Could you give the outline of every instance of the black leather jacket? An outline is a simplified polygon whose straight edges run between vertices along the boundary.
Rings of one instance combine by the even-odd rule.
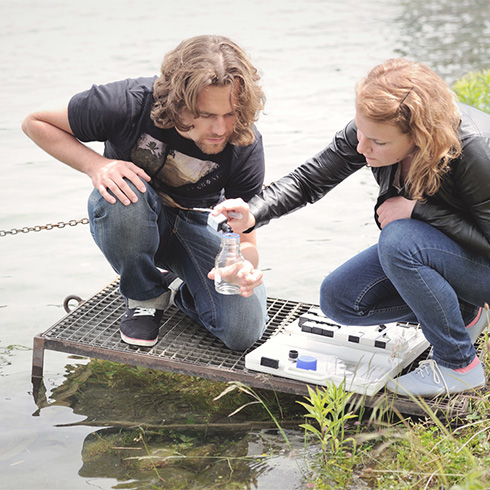
[[[417,202],[412,213],[412,218],[421,220],[439,229],[457,242],[467,246],[480,254],[490,258],[490,115],[460,103],[462,114],[460,129],[460,136],[463,150],[461,156],[450,163],[451,170],[443,176],[439,191],[424,202]],[[249,202],[250,210],[256,220],[256,227],[267,224],[270,220],[292,212],[323,197],[332,189],[350,175],[366,165],[365,157],[356,150],[358,142],[355,124],[352,120],[345,128],[337,133],[332,141],[327,147],[286,176],[271,184]],[[379,194],[375,209],[388,198],[399,194],[392,184],[397,164],[391,166],[372,168],[374,176],[379,185]]]

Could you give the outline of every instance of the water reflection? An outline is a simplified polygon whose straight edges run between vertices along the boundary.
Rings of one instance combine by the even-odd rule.
[[[299,428],[302,411],[295,396],[268,392],[262,394],[272,412],[277,412],[279,403],[285,420],[280,421],[288,440],[287,444],[266,412],[258,405],[246,408],[233,417],[227,417],[240,406],[250,401],[247,396],[235,395],[214,401],[215,396],[226,388],[226,384],[108,362],[93,360],[82,366],[68,366],[64,381],[48,394],[41,382],[36,401],[39,411],[58,406],[70,407],[75,414],[83,414],[83,420],[58,425],[58,428],[94,428],[85,438],[81,449],[82,465],[78,472],[80,477],[91,480],[107,478],[130,484],[130,488],[202,489],[215,488],[302,488],[307,472],[306,466],[317,462],[319,451],[312,443],[309,448],[304,448],[304,434]]]
[[[303,479],[306,474],[304,458],[312,458],[304,448],[304,439],[299,431],[286,431],[287,436],[294,449],[293,455],[281,442],[276,431],[217,431],[210,429],[199,432],[189,431],[122,430],[113,428],[100,430],[89,435],[84,442],[82,452],[83,464],[78,474],[84,478],[112,478],[122,482],[131,482],[131,489],[157,488],[194,490],[240,488],[297,489],[304,488]]]
[[[490,67],[490,3],[486,0],[441,0],[437,1],[417,0],[404,0],[401,4],[404,11],[398,20],[401,27],[399,35],[400,46],[397,50],[401,56],[408,57],[422,61],[430,66],[450,84],[471,71],[478,71]]]

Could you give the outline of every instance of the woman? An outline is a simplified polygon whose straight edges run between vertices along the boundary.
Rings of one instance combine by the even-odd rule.
[[[484,371],[473,344],[487,324],[486,315],[480,307],[490,300],[490,116],[470,107],[457,104],[455,96],[441,78],[425,65],[402,59],[393,59],[376,67],[356,86],[356,116],[324,150],[253,198],[247,205],[240,200],[229,200],[219,205],[214,212],[240,212],[243,218],[228,220],[235,231],[252,229],[319,199],[348,176],[366,165],[370,167],[379,185],[379,195],[375,208],[375,218],[381,231],[379,242],[351,259],[327,276],[321,285],[320,306],[326,316],[340,323],[365,326],[398,321],[419,322],[426,337],[433,347],[433,356],[414,371],[389,382],[388,389],[403,394],[428,397],[471,390],[485,386]]]

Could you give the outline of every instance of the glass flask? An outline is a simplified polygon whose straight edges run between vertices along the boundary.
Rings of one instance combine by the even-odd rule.
[[[222,237],[220,250],[215,260],[215,288],[218,293],[229,295],[240,293],[240,282],[237,277],[237,274],[244,265],[244,258],[240,250],[240,238],[238,233],[224,233]]]

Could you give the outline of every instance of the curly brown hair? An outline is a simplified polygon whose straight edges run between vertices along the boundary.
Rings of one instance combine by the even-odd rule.
[[[265,99],[264,93],[258,83],[260,78],[257,70],[252,64],[246,53],[236,44],[226,37],[205,35],[192,38],[182,42],[176,48],[165,55],[161,68],[161,74],[154,84],[154,102],[151,117],[157,127],[166,128],[175,127],[181,131],[187,131],[192,128],[184,124],[181,117],[182,109],[186,108],[197,118],[199,114],[197,103],[199,94],[206,86],[224,86],[234,84],[237,88],[231,101],[236,117],[234,132],[230,139],[230,143],[243,146],[252,143],[255,138],[252,128],[264,107]]]
[[[358,82],[356,89],[356,109],[363,115],[377,122],[389,122],[395,124],[414,141],[415,147],[412,162],[406,183],[411,198],[422,200],[427,196],[435,194],[439,188],[442,175],[449,170],[449,162],[461,154],[461,146],[458,130],[461,115],[456,103],[456,96],[437,74],[424,64],[400,58],[388,60],[372,69],[366,77]]]

